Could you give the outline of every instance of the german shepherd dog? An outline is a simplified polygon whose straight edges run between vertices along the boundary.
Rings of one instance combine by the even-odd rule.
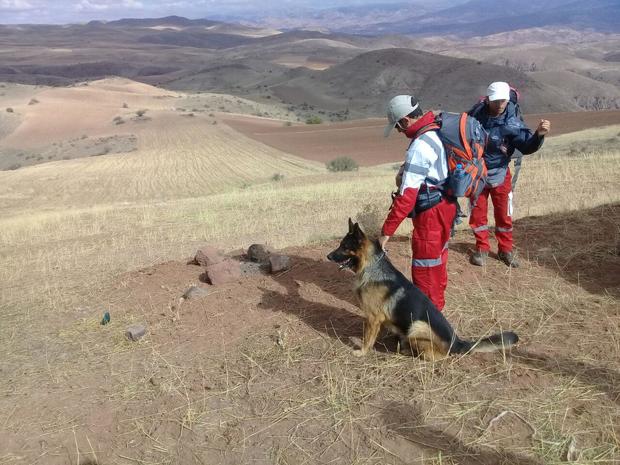
[[[364,356],[374,345],[382,324],[401,338],[401,344],[408,344],[414,352],[426,360],[437,360],[454,353],[481,352],[488,352],[510,347],[518,341],[518,336],[513,332],[507,331],[477,340],[463,340],[458,337],[447,320],[426,295],[394,267],[377,241],[370,240],[358,226],[349,219],[349,230],[337,249],[331,252],[326,258],[338,264],[341,269],[351,269],[356,275],[354,289],[362,310],[366,317],[362,347],[353,352],[358,356]]]

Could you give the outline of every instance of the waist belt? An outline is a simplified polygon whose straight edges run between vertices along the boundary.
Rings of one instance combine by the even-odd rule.
[[[418,214],[430,209],[439,204],[444,196],[443,192],[439,189],[434,188],[422,187],[418,193],[418,194],[414,208],[407,216],[410,218],[414,218]],[[392,192],[392,202],[398,194],[396,192]]]
[[[418,193],[414,210],[415,214],[419,214],[435,206],[440,203],[443,197],[442,190],[425,187],[427,188],[420,189]]]

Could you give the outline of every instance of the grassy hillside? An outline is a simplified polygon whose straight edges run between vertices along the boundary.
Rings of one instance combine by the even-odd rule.
[[[331,238],[341,233],[343,217],[359,217],[369,230],[374,231],[388,209],[394,174],[392,166],[365,168],[353,174],[328,174],[315,165],[302,163],[291,157],[269,155],[269,150],[236,134],[222,132],[202,133],[196,128],[177,139],[190,142],[192,137],[199,137],[205,148],[200,152],[179,148],[172,150],[168,136],[154,137],[138,156],[118,155],[53,163],[10,172],[0,172],[1,198],[4,214],[0,222],[3,253],[10,266],[4,268],[2,279],[18,289],[25,279],[74,273],[83,280],[83,270],[88,268],[92,277],[111,276],[120,271],[191,253],[195,245],[208,242],[229,251],[256,242],[265,242],[281,247]],[[560,136],[548,141],[540,154],[525,159],[516,196],[516,217],[587,208],[620,200],[620,150],[617,143],[608,149],[609,143],[599,143],[602,137],[617,140],[618,127]],[[284,174],[284,179],[278,182],[272,178],[275,172]],[[11,291],[3,297],[14,298],[18,295]],[[410,226],[404,223],[401,229],[405,234]]]
[[[479,336],[510,327],[519,333],[522,345],[509,354],[457,357],[431,365],[395,352],[393,341],[385,336],[366,360],[353,359],[349,352],[364,327],[350,290],[352,277],[324,259],[345,229],[348,216],[360,221],[368,233],[376,233],[389,205],[395,171],[392,163],[347,173],[329,173],[324,166],[272,149],[228,127],[212,109],[248,109],[249,102],[229,96],[175,94],[125,80],[107,80],[70,89],[36,89],[20,86],[8,98],[15,107],[13,127],[0,142],[24,150],[82,150],[74,134],[105,137],[126,133],[135,137],[135,150],[47,162],[0,173],[0,341],[0,462],[58,465],[69,463],[248,463],[347,463],[518,464],[536,465],[560,463],[571,446],[582,464],[611,463],[618,458],[618,346],[617,281],[620,187],[620,125],[549,138],[541,152],[525,160],[516,194],[516,243],[523,265],[514,271],[492,258],[485,269],[474,269],[466,263],[473,241],[466,225],[461,225],[451,245],[446,314],[464,336]],[[287,249],[293,269],[277,275],[252,274],[220,287],[201,283],[202,268],[186,262],[198,248],[210,244],[232,254],[260,242]],[[408,275],[410,223],[405,222],[389,245],[389,258]],[[147,323],[147,337],[130,343],[123,334],[129,323]],[[179,296],[195,283],[209,290],[206,299],[182,302]],[[104,310],[112,314],[110,325],[99,324]],[[34,92],[39,103],[29,105]]]
[[[543,154],[525,163],[517,193],[517,245],[522,255],[522,269],[511,271],[493,259],[485,270],[474,270],[466,263],[472,235],[464,227],[452,243],[447,315],[463,335],[476,337],[507,326],[520,332],[522,346],[506,356],[468,356],[430,365],[396,353],[390,338],[381,339],[376,353],[363,360],[352,358],[349,347],[361,336],[362,323],[350,294],[351,277],[325,261],[325,254],[336,244],[350,215],[372,232],[386,213],[394,172],[391,166],[364,169],[352,174],[298,174],[241,188],[226,179],[247,176],[247,164],[228,163],[231,134],[210,129],[197,143],[188,132],[178,134],[187,147],[217,139],[210,150],[194,155],[180,145],[172,152],[167,137],[153,135],[141,158],[120,160],[115,156],[51,163],[0,174],[5,215],[0,220],[0,307],[1,371],[8,374],[0,383],[0,410],[5,412],[0,458],[9,464],[18,456],[50,465],[93,459],[97,462],[192,463],[200,459],[225,464],[243,463],[251,455],[259,463],[314,463],[348,456],[347,463],[421,463],[475,465],[560,463],[570,447],[580,464],[611,463],[618,458],[618,376],[616,372],[618,320],[613,268],[617,263],[617,206],[590,208],[620,201],[620,151],[597,146],[601,132],[566,135],[547,142]],[[199,278],[200,268],[184,263],[198,247],[208,243],[229,251],[257,242],[290,248],[294,269],[276,277],[257,276],[210,289],[207,300],[179,304],[179,295]],[[389,256],[406,273],[410,262],[408,239],[394,237]],[[139,343],[128,342],[121,333],[128,324],[146,321],[148,336]],[[582,151],[566,153],[577,139],[587,144]],[[105,309],[113,315],[109,326],[98,324]],[[255,151],[260,147],[248,144],[235,147]],[[254,158],[255,167],[272,158]],[[277,168],[282,173],[290,163],[283,161]],[[190,192],[199,183],[204,193]]]

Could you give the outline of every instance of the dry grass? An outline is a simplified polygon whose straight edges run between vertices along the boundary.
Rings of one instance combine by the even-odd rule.
[[[247,160],[238,167],[215,162],[210,173],[208,164],[189,182],[184,175],[194,164],[165,169],[156,168],[170,152],[162,152],[162,156],[153,160],[135,160],[145,167],[123,170],[134,161],[110,159],[90,160],[89,169],[61,171],[51,164],[13,172],[0,173],[6,191],[12,192],[17,200],[10,200],[5,216],[0,221],[0,241],[7,266],[0,271],[4,284],[3,296],[6,300],[13,291],[21,294],[23,285],[44,275],[53,283],[72,273],[82,277],[85,270],[98,280],[103,276],[191,253],[198,244],[211,243],[229,250],[247,246],[254,242],[267,242],[277,247],[304,243],[338,236],[347,217],[360,218],[370,230],[380,222],[389,205],[389,192],[394,173],[390,168],[364,169],[354,174],[302,176],[305,168],[290,165],[292,179],[276,182],[267,180],[272,171],[286,172],[286,164],[272,168],[256,154],[255,164],[264,166],[262,182],[240,189],[229,186],[227,193],[178,199],[192,194],[192,187],[201,192],[228,184],[222,173],[229,170],[252,172],[252,160]],[[617,152],[584,154],[570,157],[554,157],[525,161],[516,195],[516,217],[579,209],[618,201],[620,189],[620,158]],[[87,181],[98,168],[109,181],[90,186]],[[71,198],[74,208],[62,207]],[[116,199],[111,203],[103,203],[106,198]],[[408,224],[401,227],[406,234]],[[26,204],[29,209],[19,211]],[[143,197],[155,197],[150,201]]]
[[[455,358],[435,364],[415,361],[404,355],[374,353],[362,361],[351,357],[348,342],[332,335],[298,324],[309,319],[319,302],[332,301],[335,309],[353,307],[322,292],[289,302],[300,314],[277,315],[278,330],[262,328],[241,340],[229,340],[222,328],[214,352],[197,352],[194,346],[202,328],[171,326],[168,314],[152,324],[150,335],[138,344],[129,344],[117,331],[141,315],[159,314],[161,304],[147,298],[121,314],[124,302],[106,302],[118,310],[112,327],[101,327],[83,303],[98,305],[103,291],[125,271],[190,255],[199,244],[212,243],[228,251],[260,241],[280,247],[331,240],[342,233],[347,216],[361,219],[368,226],[386,213],[394,172],[389,166],[361,170],[354,174],[332,174],[230,134],[226,128],[186,126],[186,148],[173,153],[175,140],[153,127],[137,156],[113,156],[87,161],[75,160],[0,174],[4,214],[0,222],[0,280],[2,360],[0,431],[0,463],[67,463],[66,457],[104,463],[106,450],[115,452],[105,463],[318,463],[557,464],[574,437],[584,464],[613,463],[620,455],[617,371],[612,369],[620,354],[616,297],[585,291],[580,283],[562,274],[572,262],[596,269],[593,257],[608,255],[619,235],[563,235],[560,225],[548,234],[564,241],[551,258],[540,252],[517,278],[509,270],[496,268],[470,282],[453,275],[448,296],[448,316],[463,335],[481,335],[503,327],[515,328],[532,350],[519,356]],[[620,201],[620,151],[599,149],[560,157],[573,138],[547,142],[545,155],[525,162],[517,192],[517,217],[589,208]],[[532,429],[534,435],[514,444],[489,427],[491,420],[505,411],[514,412],[526,425],[514,420],[510,430]],[[48,395],[63,399],[52,415],[19,417],[12,413],[28,398],[43,409]],[[95,439],[87,433],[89,425],[111,417],[120,420]],[[248,321],[265,317],[249,307]],[[269,181],[274,172],[286,174],[282,182]],[[456,240],[470,240],[462,231]],[[207,138],[210,143],[195,151]]]

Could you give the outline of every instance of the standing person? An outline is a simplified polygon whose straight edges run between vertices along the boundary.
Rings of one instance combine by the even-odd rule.
[[[536,152],[543,145],[545,135],[550,131],[550,121],[541,119],[534,134],[524,123],[518,113],[516,104],[510,101],[510,86],[505,82],[493,82],[488,87],[485,99],[467,113],[477,119],[488,133],[488,141],[484,156],[488,172],[486,186],[471,209],[470,224],[476,238],[476,250],[469,261],[476,266],[484,266],[490,249],[487,216],[489,194],[493,203],[495,222],[495,234],[498,244],[498,258],[508,266],[517,268],[519,264],[513,252],[512,197],[512,180],[510,170],[508,166],[515,149],[526,155]]]
[[[445,149],[436,132],[439,128],[431,111],[424,113],[416,98],[409,95],[398,95],[389,102],[387,110],[388,124],[385,129],[386,138],[393,128],[411,140],[406,153],[406,160],[398,176],[402,176],[399,189],[387,217],[384,222],[379,242],[383,249],[401,223],[414,209],[412,244],[412,281],[431,301],[441,311],[445,304],[444,294],[447,284],[448,243],[452,226],[456,213],[456,203],[445,198],[439,185],[447,180],[448,170]]]

